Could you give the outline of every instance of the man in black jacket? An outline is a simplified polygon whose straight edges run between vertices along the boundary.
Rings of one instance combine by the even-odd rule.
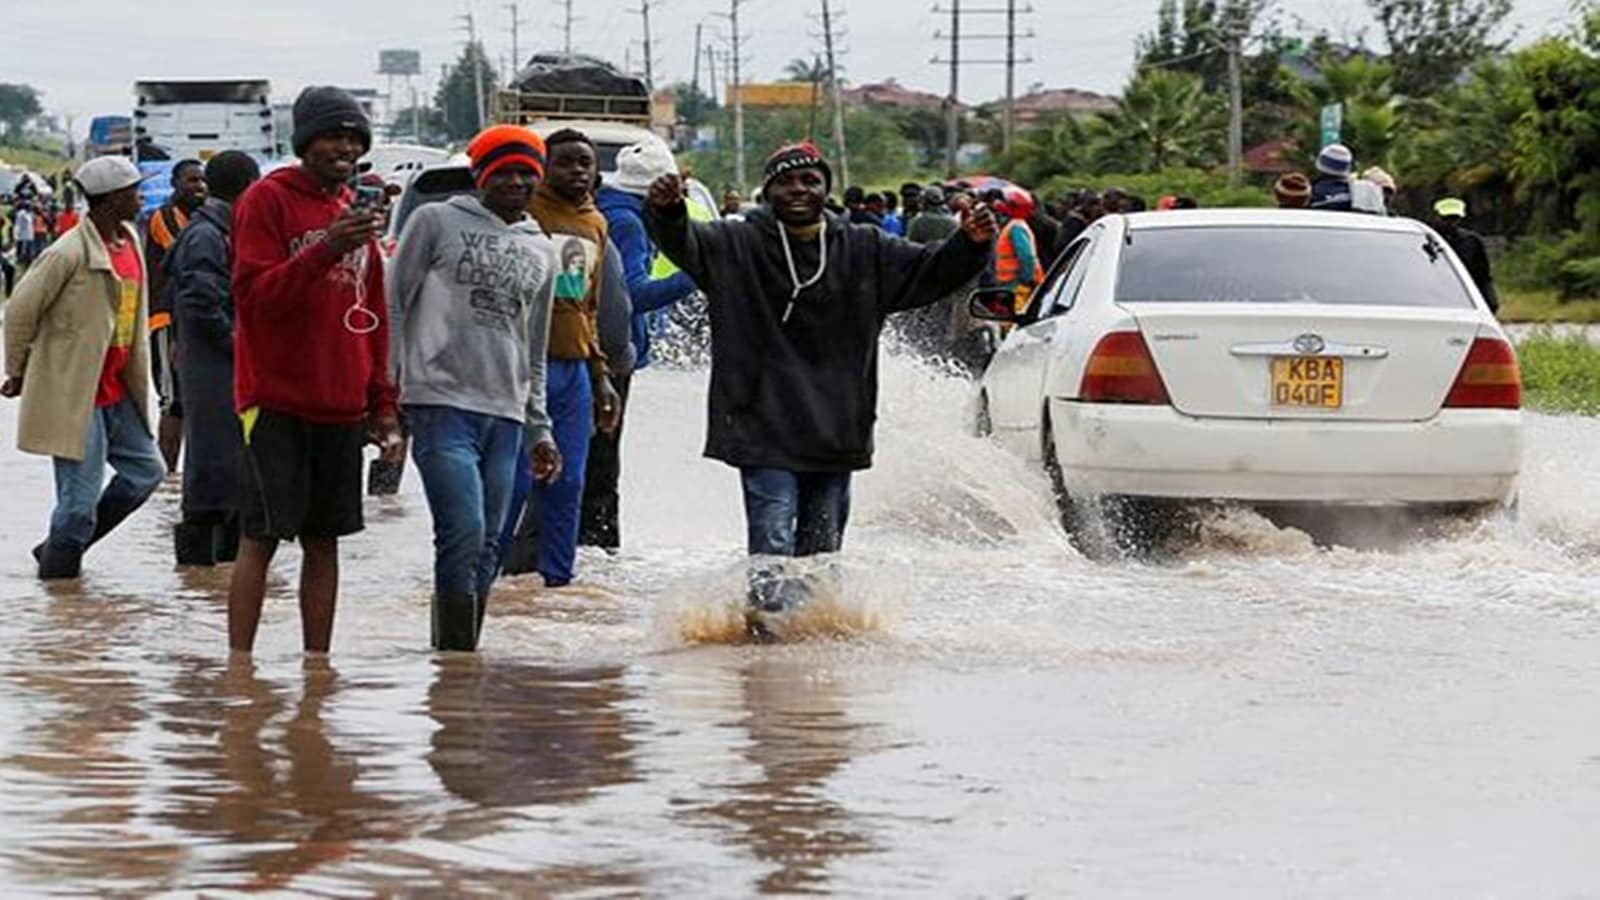
[[[177,358],[177,382],[187,410],[183,420],[182,519],[173,529],[177,564],[206,566],[235,560],[239,539],[236,473],[242,456],[242,431],[234,410],[233,377],[234,316],[230,281],[231,263],[229,248],[233,204],[260,175],[259,167],[249,155],[231,149],[210,159],[204,169],[208,198],[190,217],[165,257],[163,271],[170,290],[171,307],[181,353]]]
[[[1434,207],[1438,220],[1439,232],[1461,260],[1493,313],[1497,313],[1499,306],[1497,294],[1493,282],[1490,258],[1484,241],[1478,233],[1461,226],[1468,211],[1465,201],[1458,198],[1446,198],[1438,201]]]
[[[871,467],[877,396],[878,341],[888,314],[931,304],[977,276],[986,264],[997,229],[993,212],[980,206],[962,217],[960,234],[922,247],[824,213],[823,204],[831,186],[831,170],[814,145],[800,144],[779,149],[765,165],[762,207],[751,211],[743,222],[696,223],[688,220],[681,181],[673,174],[659,179],[649,192],[647,223],[661,251],[693,279],[708,297],[712,336],[709,432],[705,454],[742,470],[750,554],[773,557],[807,556],[839,550],[848,516],[850,473]],[[758,579],[751,598],[757,612],[781,612],[787,603],[782,589],[765,590]]]

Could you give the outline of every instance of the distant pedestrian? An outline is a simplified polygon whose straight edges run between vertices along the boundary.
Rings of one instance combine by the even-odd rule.
[[[831,169],[814,145],[802,144],[779,149],[764,166],[764,207],[751,212],[744,222],[695,223],[689,219],[679,177],[670,174],[655,182],[648,199],[650,230],[665,253],[707,291],[712,317],[712,361],[707,455],[739,468],[744,489],[749,553],[758,557],[808,556],[840,550],[849,513],[851,473],[871,467],[877,399],[878,342],[887,315],[935,302],[983,270],[996,229],[992,214],[981,207],[963,219],[961,234],[926,248],[824,214],[824,201],[831,187]],[[781,612],[797,599],[793,583],[762,563],[752,570],[750,627],[760,633],[765,616]]]
[[[1042,266],[1048,267],[1051,260],[1049,250],[1058,242],[1061,225],[1060,220],[1052,216],[1037,193],[1029,192],[1029,197],[1032,207],[1028,221],[1035,238],[1036,249]]]
[[[944,240],[959,230],[959,221],[946,202],[943,190],[935,185],[923,191],[920,196],[922,210],[909,222],[907,230],[907,239],[916,244],[929,244]]]
[[[908,231],[911,220],[922,211],[921,196],[924,190],[923,186],[916,182],[907,182],[902,184],[899,190],[900,204],[900,216]]]
[[[372,141],[371,126],[356,99],[337,87],[308,86],[294,102],[292,144],[300,165],[278,169],[252,186],[237,202],[234,212],[232,289],[236,306],[235,406],[241,418],[245,448],[240,516],[243,537],[229,596],[229,642],[234,652],[252,651],[263,604],[269,567],[282,540],[298,540],[304,556],[299,584],[303,645],[306,652],[326,652],[330,645],[338,592],[338,539],[363,530],[362,451],[369,438],[393,459],[402,447],[394,387],[389,378],[389,330],[379,249],[381,213],[355,203],[349,184]]]
[[[529,554],[547,587],[564,587],[574,579],[586,469],[592,435],[595,431],[614,432],[622,408],[598,334],[598,317],[608,230],[605,218],[596,208],[593,195],[598,175],[598,156],[590,137],[566,128],[545,138],[548,157],[545,177],[535,189],[528,210],[554,242],[559,271],[556,277],[547,369],[547,408],[563,463],[559,477],[548,483],[534,483],[529,475],[520,473],[501,543],[508,554],[513,539],[537,536],[536,553]],[[517,531],[524,516],[532,516],[530,527]],[[516,574],[521,567],[505,566],[506,573]]]
[[[500,125],[479,133],[466,148],[477,192],[419,208],[406,224],[388,283],[399,394],[413,433],[413,452],[433,519],[435,540],[432,644],[438,650],[470,651],[477,648],[490,590],[499,568],[500,540],[519,469],[530,458],[535,479],[546,483],[558,475],[561,464],[546,407],[546,361],[557,268],[553,241],[525,210],[545,169],[545,144],[536,134],[520,126]]]
[[[1306,209],[1310,203],[1312,188],[1310,180],[1303,173],[1291,172],[1282,175],[1275,181],[1273,189],[1277,207],[1284,209]]]
[[[1362,180],[1369,182],[1377,186],[1381,192],[1385,208],[1392,214],[1397,193],[1397,183],[1395,177],[1382,168],[1374,166],[1367,169],[1362,175]]]
[[[177,564],[205,566],[236,560],[240,538],[238,470],[244,455],[241,426],[234,409],[234,334],[235,312],[231,283],[232,257],[230,249],[234,203],[260,176],[259,166],[244,152],[229,150],[212,157],[204,168],[208,199],[192,214],[163,261],[180,352],[176,365],[179,389],[185,401],[181,517],[174,530],[174,547]]]
[[[1481,235],[1463,226],[1467,213],[1466,202],[1458,198],[1446,198],[1438,201],[1434,208],[1440,233],[1461,260],[1492,312],[1498,313],[1499,301],[1493,280],[1491,262],[1486,245]]]
[[[580,544],[610,550],[621,548],[620,513],[621,444],[633,375],[652,363],[651,317],[690,297],[697,290],[693,281],[674,266],[666,275],[657,275],[657,249],[650,239],[643,218],[645,196],[656,179],[679,170],[668,147],[656,140],[625,147],[617,156],[617,173],[611,184],[599,190],[596,204],[607,220],[609,237],[620,257],[626,291],[631,308],[631,335],[633,364],[627,374],[613,368],[613,384],[619,396],[620,410],[615,432],[598,434],[592,440],[585,486]]]
[[[1330,144],[1319,153],[1316,162],[1317,175],[1311,186],[1311,192],[1308,205],[1311,209],[1329,211],[1354,211],[1354,200],[1351,175],[1354,167],[1353,156],[1348,148],[1341,144]]]
[[[1005,190],[997,207],[1001,224],[988,283],[994,286],[1009,288],[1014,292],[1016,309],[1020,311],[1027,308],[1033,292],[1043,279],[1044,271],[1036,238],[1028,224],[1032,211],[1032,197],[1020,189],[1012,187]]]
[[[882,195],[884,208],[883,217],[885,231],[894,236],[905,237],[905,226],[904,221],[897,210],[898,198],[894,192],[884,191]]]
[[[861,187],[851,186],[844,191],[844,206],[848,214],[849,222],[855,224],[869,225],[882,229],[882,218],[871,211],[866,193]]]
[[[169,199],[151,213],[143,224],[146,269],[150,274],[152,353],[153,376],[160,403],[161,416],[158,431],[158,443],[170,471],[177,469],[183,434],[182,422],[183,412],[181,389],[176,376],[176,358],[171,299],[166,290],[164,258],[189,220],[205,200],[206,188],[202,162],[186,158],[174,165],[170,176],[172,193]]]
[[[1100,195],[1092,190],[1086,189],[1079,192],[1069,200],[1069,209],[1061,220],[1056,239],[1050,250],[1049,257],[1051,265],[1064,254],[1074,241],[1098,218],[1103,214]]]
[[[740,192],[732,187],[723,192],[720,211],[721,216],[725,218],[738,218],[742,216],[744,207],[744,201]]]
[[[38,251],[36,240],[37,219],[28,201],[20,200],[17,204],[12,223],[12,240],[16,247],[18,269],[24,272],[30,267]]]
[[[125,157],[106,156],[84,163],[76,175],[90,206],[87,220],[38,257],[5,307],[5,378],[0,395],[21,398],[17,429],[19,450],[53,457],[56,501],[47,539],[33,550],[41,580],[78,578],[84,552],[142,506],[166,474],[148,417],[150,386],[147,288],[137,232],[132,223],[139,211],[139,170]],[[104,478],[108,465],[116,473],[108,485]]]

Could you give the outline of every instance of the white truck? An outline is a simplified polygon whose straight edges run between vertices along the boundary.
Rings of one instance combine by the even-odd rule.
[[[269,80],[264,78],[238,78],[230,79],[141,79],[134,83],[133,136],[136,162],[192,158],[204,161],[224,150],[240,150],[269,163],[279,156]]]

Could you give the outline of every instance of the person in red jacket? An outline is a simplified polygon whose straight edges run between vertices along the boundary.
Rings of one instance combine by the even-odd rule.
[[[378,239],[382,212],[354,205],[354,194],[348,186],[372,140],[370,125],[354,98],[336,87],[309,87],[295,101],[293,146],[301,165],[280,169],[258,182],[241,197],[234,211],[232,288],[236,306],[234,399],[246,440],[240,503],[242,540],[229,595],[229,641],[233,652],[251,652],[262,610],[268,568],[281,540],[299,540],[304,556],[299,590],[304,649],[326,653],[330,644],[338,586],[337,538],[362,530],[362,448],[370,438],[391,458],[401,451],[395,389],[388,374],[388,324]]]

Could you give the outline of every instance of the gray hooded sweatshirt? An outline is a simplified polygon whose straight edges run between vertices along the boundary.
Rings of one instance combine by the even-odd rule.
[[[551,240],[531,216],[511,225],[485,207],[476,196],[467,195],[417,208],[405,227],[387,279],[394,372],[402,404],[444,406],[524,423],[528,446],[551,439],[551,424],[546,407],[546,356],[557,265]]]

